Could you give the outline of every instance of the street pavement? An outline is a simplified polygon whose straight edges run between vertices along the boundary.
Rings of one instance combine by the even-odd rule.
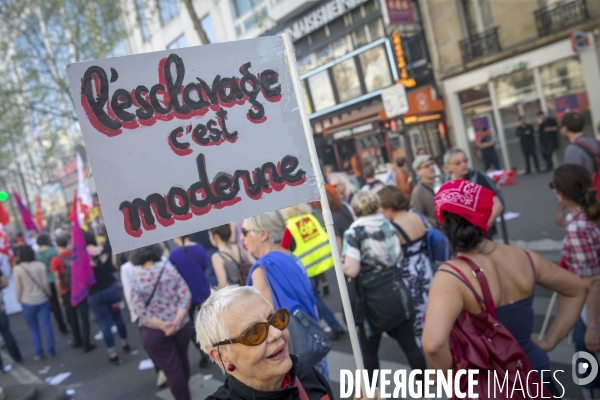
[[[60,386],[65,390],[74,389],[73,399],[89,400],[120,399],[173,399],[168,389],[158,390],[155,385],[156,377],[153,369],[140,371],[138,367],[141,361],[149,358],[141,346],[138,330],[133,324],[128,324],[129,341],[133,350],[130,354],[120,353],[124,363],[119,366],[110,365],[103,341],[94,341],[99,347],[88,355],[70,348],[67,342],[70,337],[61,335],[56,328],[57,356],[53,359],[34,362],[32,345],[24,319],[19,312],[9,317],[12,330],[20,346],[24,359],[22,364],[13,363],[5,350],[1,352],[6,365],[11,363],[14,369],[0,377],[0,387],[18,383],[25,384],[39,383],[66,371],[72,373]],[[517,177],[518,185],[502,188],[506,202],[506,211],[520,213],[520,217],[507,222],[507,229],[511,242],[538,252],[553,261],[558,261],[563,229],[554,224],[557,202],[548,186],[550,173]],[[189,351],[193,375],[190,384],[192,388],[193,399],[203,399],[214,391],[223,381],[223,375],[215,364],[201,370],[198,365],[200,358],[197,349],[191,345]],[[581,392],[571,379],[571,358],[574,352],[568,337],[550,355],[553,369],[565,371],[556,375],[566,390],[565,399],[583,399]],[[327,358],[334,397],[339,398],[340,369],[355,369],[349,337],[345,335],[342,339],[333,343],[333,349]],[[382,368],[393,369],[409,369],[406,357],[397,344],[385,335],[381,343],[379,354]],[[552,294],[547,290],[537,287],[535,293],[534,307],[535,311],[534,332],[540,331]],[[331,294],[323,300],[343,323],[342,308],[334,271],[327,271]],[[99,332],[99,325],[92,321],[92,333]]]

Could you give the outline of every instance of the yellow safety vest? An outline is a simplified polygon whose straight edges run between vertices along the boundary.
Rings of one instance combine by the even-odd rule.
[[[286,226],[295,241],[295,249],[293,252],[301,261],[305,267],[308,277],[313,277],[319,275],[334,266],[327,234],[318,221],[312,214],[305,214],[299,217],[293,217],[288,220]]]

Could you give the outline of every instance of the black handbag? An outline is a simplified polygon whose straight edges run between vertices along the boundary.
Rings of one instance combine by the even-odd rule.
[[[400,325],[415,316],[415,310],[411,295],[402,278],[402,271],[396,267],[377,270],[373,269],[367,272],[360,272],[357,280],[358,292],[363,308],[364,306],[364,314],[372,331],[376,333],[386,332]]]
[[[318,321],[310,315],[299,310],[295,310],[290,316],[290,320],[287,328],[290,334],[288,350],[290,354],[298,355],[299,359],[311,365],[315,365],[320,361],[328,354],[332,347],[331,343],[325,334]],[[281,304],[278,299],[276,293],[272,291],[279,308]]]
[[[319,323],[311,316],[297,309],[291,316],[288,326],[288,330],[290,334],[289,345],[289,353],[298,355],[299,359],[311,365],[315,365],[320,361],[328,354],[332,347],[331,343],[325,334]]]

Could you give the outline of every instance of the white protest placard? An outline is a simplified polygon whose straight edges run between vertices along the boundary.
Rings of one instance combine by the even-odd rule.
[[[118,253],[300,203],[316,200],[320,197],[299,110],[304,105],[295,95],[292,68],[286,56],[282,37],[264,37],[255,39],[70,64],[67,70],[85,143],[113,250]]]
[[[407,98],[405,88],[402,84],[397,84],[393,86],[382,91],[381,95],[385,111],[388,118],[393,118],[404,114],[409,111],[409,107]]]

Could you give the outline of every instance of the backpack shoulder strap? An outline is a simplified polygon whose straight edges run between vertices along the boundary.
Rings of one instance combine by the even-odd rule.
[[[596,165],[596,170],[600,172],[600,155],[590,147],[587,143],[579,141],[574,141],[573,144],[583,149],[594,161]],[[598,147],[600,150],[600,141],[596,141]]]
[[[491,314],[493,318],[497,319],[497,315],[495,305],[494,305],[492,296],[487,279],[485,275],[478,265],[468,258],[463,256],[459,256],[456,258],[466,263],[473,271],[473,273],[477,278],[481,286],[484,297],[487,312]]]
[[[455,266],[447,262],[443,265],[446,265],[453,269],[456,273],[443,269],[438,269],[438,271],[445,272],[453,275],[462,282],[470,289],[483,312],[485,309],[485,304],[484,299],[480,296],[472,285],[462,271]]]

